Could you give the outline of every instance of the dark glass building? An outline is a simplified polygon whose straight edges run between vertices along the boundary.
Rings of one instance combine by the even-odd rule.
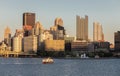
[[[32,35],[32,29],[34,28],[35,24],[35,13],[23,13],[23,26],[24,32],[24,36],[28,36]]]
[[[120,51],[120,31],[116,32],[114,34],[114,41],[115,47],[115,51]]]
[[[23,13],[23,26],[27,25],[30,26],[34,27],[35,23],[35,13]]]

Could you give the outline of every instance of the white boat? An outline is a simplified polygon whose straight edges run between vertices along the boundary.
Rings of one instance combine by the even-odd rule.
[[[81,58],[88,58],[90,57],[86,56],[85,52],[84,54],[81,54]]]
[[[43,64],[49,64],[54,63],[54,60],[52,58],[48,57],[49,58],[44,58],[42,61]]]

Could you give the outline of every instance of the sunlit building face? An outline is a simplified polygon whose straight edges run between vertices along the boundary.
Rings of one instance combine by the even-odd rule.
[[[77,40],[84,40],[88,41],[88,16],[85,16],[85,18],[80,18],[80,16],[76,16],[76,34]]]
[[[55,21],[55,25],[63,26],[63,20],[60,18],[56,18]]]
[[[100,23],[96,22],[94,22],[93,25],[93,41],[104,41],[104,36],[102,26]]]

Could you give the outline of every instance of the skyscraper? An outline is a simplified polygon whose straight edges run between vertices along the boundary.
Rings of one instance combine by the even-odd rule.
[[[60,18],[56,18],[55,21],[55,25],[63,26],[63,20]]]
[[[41,35],[39,34],[43,33],[44,29],[41,23],[39,22],[38,21],[35,25],[34,29],[36,30],[34,31],[35,35]]]
[[[88,41],[88,16],[85,16],[85,18],[80,18],[80,16],[76,16],[76,34],[77,40],[84,40]]]
[[[10,38],[11,36],[11,31],[9,27],[6,27],[4,33],[4,40],[6,38]]]
[[[114,33],[114,41],[115,47],[115,51],[120,51],[120,31],[118,31]]]
[[[27,25],[30,26],[34,27],[35,23],[35,13],[23,13],[23,26]]]
[[[104,41],[104,36],[102,26],[100,23],[96,22],[94,22],[93,25],[93,41]]]
[[[53,35],[53,39],[58,40],[63,40],[64,38],[65,33],[66,35],[65,30],[63,26],[63,20],[61,18],[57,18],[56,17],[54,26],[50,28],[50,30]]]
[[[5,31],[4,32],[4,40],[5,44],[7,44],[10,48],[11,46],[11,31],[9,27],[6,27]]]
[[[23,13],[23,26],[24,32],[24,36],[28,36],[32,35],[32,29],[34,28],[35,24],[35,13]]]

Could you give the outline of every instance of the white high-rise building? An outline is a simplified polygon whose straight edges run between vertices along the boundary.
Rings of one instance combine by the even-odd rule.
[[[20,37],[14,37],[13,40],[13,51],[16,52],[22,52],[22,38]]]
[[[96,22],[94,22],[93,25],[93,41],[104,41],[104,36],[102,26],[100,23]]]
[[[34,31],[35,35],[41,35],[39,34],[43,33],[44,29],[41,23],[39,22],[38,21],[35,25],[34,29],[36,29]]]

